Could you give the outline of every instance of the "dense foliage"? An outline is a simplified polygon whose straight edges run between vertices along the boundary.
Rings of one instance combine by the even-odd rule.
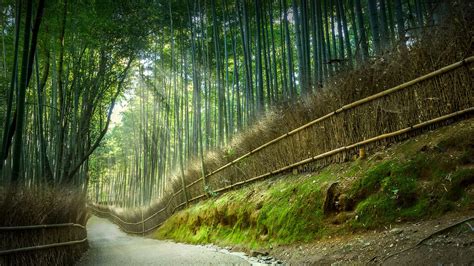
[[[2,184],[22,185],[33,186],[39,184],[71,184],[85,188],[88,180],[88,157],[96,149],[107,130],[115,101],[129,84],[128,74],[133,61],[148,44],[147,38],[150,28],[152,17],[145,1],[72,1],[29,1],[19,0],[2,2],[0,6],[2,53],[1,76],[0,80],[1,100],[0,116],[2,139],[1,160]]]
[[[1,38],[0,87],[1,157],[2,185],[71,184],[85,189],[90,185],[92,196],[96,201],[126,201],[130,205],[144,204],[162,194],[173,171],[183,174],[191,161],[200,158],[202,173],[207,172],[203,159],[205,152],[221,147],[279,103],[293,101],[321,91],[331,77],[383,57],[391,51],[408,51],[422,31],[437,25],[446,4],[442,1],[406,0],[265,0],[249,1],[245,0],[103,1],[86,0],[82,1],[62,0],[48,1],[6,0],[0,4]],[[106,135],[117,100],[124,111],[113,123],[114,129]],[[107,145],[99,146],[105,136]]]
[[[125,107],[121,121],[107,138],[107,145],[95,155],[92,162],[94,183],[90,192],[95,201],[107,201],[130,205],[145,204],[162,194],[171,176],[183,176],[190,163],[201,160],[202,173],[207,172],[203,157],[207,152],[227,144],[237,132],[241,132],[275,106],[283,102],[289,103],[313,94],[318,94],[332,77],[373,61],[379,60],[392,51],[408,52],[421,32],[437,24],[445,3],[419,0],[378,1],[344,0],[310,1],[306,0],[236,1],[219,0],[201,1],[158,1],[159,10],[152,11],[159,15],[158,28],[150,36],[150,48],[142,56],[135,66],[133,88],[122,103]]]

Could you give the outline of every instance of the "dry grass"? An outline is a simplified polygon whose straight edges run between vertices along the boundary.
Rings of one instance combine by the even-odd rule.
[[[461,4],[453,1],[451,12],[442,26],[432,27],[425,32],[406,50],[394,50],[380,57],[375,58],[353,70],[340,73],[313,95],[297,101],[283,103],[275,107],[256,124],[234,138],[230,145],[221,149],[208,152],[205,157],[206,172],[210,172],[255,148],[289,131],[337,109],[344,105],[411,80],[453,63],[474,54],[473,40],[474,32],[474,20],[473,9],[470,3]],[[409,89],[401,91],[336,115],[325,121],[300,132],[269,147],[208,178],[208,186],[213,190],[266,173],[324,152],[388,132],[393,131],[466,108],[474,106],[472,71],[467,66],[418,84]],[[174,209],[184,201],[184,194],[179,191],[183,188],[179,177],[174,177],[169,185],[164,196],[145,211],[144,218],[168,206],[166,210],[145,223],[145,228],[149,228],[163,221],[171,215]],[[300,171],[310,171],[330,163],[344,161],[352,157],[357,151],[351,150],[298,169]],[[201,177],[200,160],[194,160],[185,172],[185,181],[188,185]],[[189,199],[205,193],[203,183],[199,182],[187,190]],[[129,210],[120,214],[126,221],[141,221],[141,211]],[[409,136],[401,136],[370,145],[366,148],[369,152],[373,147],[398,141]],[[123,225],[129,230],[140,231],[142,225]],[[419,134],[419,131],[410,134]]]
[[[73,223],[85,225],[87,220],[87,212],[85,208],[85,197],[80,191],[64,188],[42,188],[19,188],[15,194],[7,200],[4,192],[0,197],[0,226],[10,227],[16,226],[50,224],[69,223]],[[64,227],[60,228],[34,229],[10,231],[0,231],[0,250],[4,250],[48,244],[84,239],[87,235],[86,231],[82,229],[74,227]],[[51,248],[49,249],[16,253],[10,255],[0,256],[0,265],[64,265],[73,264],[87,248],[87,243],[70,246]]]
[[[318,172],[274,177],[199,203],[174,214],[154,233],[152,237],[196,244],[214,243],[220,246],[234,246],[257,250],[283,245],[294,244],[298,246],[303,242],[310,242],[327,237],[345,238],[353,233],[358,234],[367,230],[387,228],[391,226],[400,227],[400,223],[438,217],[449,211],[464,212],[474,209],[474,170],[473,166],[474,137],[474,117],[415,137],[385,149],[380,149],[363,160],[331,165]]]

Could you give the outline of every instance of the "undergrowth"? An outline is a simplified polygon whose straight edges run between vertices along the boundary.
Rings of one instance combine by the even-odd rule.
[[[348,192],[350,200],[357,203],[355,207],[356,216],[349,226],[353,228],[376,228],[387,223],[405,221],[430,216],[434,216],[442,214],[457,207],[471,207],[474,202],[472,196],[465,193],[465,189],[474,182],[474,169],[468,157],[474,150],[473,126],[471,120],[470,124],[456,132],[453,128],[446,128],[438,130],[437,134],[428,134],[406,142],[395,149],[395,158],[387,159],[369,168],[362,177],[355,182]]]
[[[173,215],[165,223],[153,236],[160,238],[171,238],[182,242],[199,243],[216,243],[222,245],[242,245],[247,248],[254,248],[308,241],[333,235],[362,230],[376,229],[389,224],[437,216],[451,210],[474,209],[473,169],[474,135],[473,120],[413,138],[394,147],[376,152],[368,150],[369,158],[348,163],[333,164],[317,173],[278,177],[212,198]],[[346,104],[420,76],[472,54],[472,45],[464,35],[471,35],[472,13],[453,2],[459,12],[455,12],[456,19],[443,26],[428,32],[405,54],[396,52],[331,80],[326,89],[304,101],[277,109],[246,132],[234,138],[228,149],[210,152],[203,161],[208,169],[215,169],[262,144]],[[279,143],[235,165],[239,171],[230,168],[215,175],[209,184],[214,189],[229,181],[233,183],[271,171],[277,166],[282,167],[328,150],[402,128],[433,117],[423,116],[437,111],[432,106],[424,105],[431,96],[423,93],[430,91],[439,99],[452,95],[454,86],[446,94],[432,83],[425,83],[429,88],[417,90],[414,97],[400,98],[398,103],[395,96],[374,104],[373,109],[366,107],[367,112],[340,118],[339,122],[315,127],[306,135],[302,133],[291,139]],[[201,177],[201,164],[195,163],[188,169],[183,177],[188,183]],[[177,177],[170,187],[170,191],[178,191],[183,184]],[[187,192],[193,197],[201,194],[202,187],[195,186]],[[453,82],[448,84],[463,84],[458,87],[461,91],[470,87],[469,78],[467,83]],[[400,106],[398,113],[383,107],[384,104]],[[149,209],[161,209],[167,201],[161,200]],[[343,161],[353,155],[346,154],[340,160],[328,161],[323,165]],[[458,103],[462,100],[472,100],[469,94],[452,100]],[[453,107],[439,101],[437,107]],[[407,100],[414,100],[411,104],[417,108],[410,109]],[[401,106],[407,107],[402,115]]]
[[[8,194],[6,188],[0,187],[0,227],[10,227],[30,225],[42,225],[68,223],[73,223],[85,225],[88,217],[84,193],[74,188],[38,186],[32,188],[18,187],[14,193]],[[0,231],[0,249],[5,250],[79,240],[88,236],[85,230],[75,227],[53,227],[55,228],[33,229],[6,231]],[[0,265],[72,265],[87,249],[87,243],[65,246],[63,247],[47,249],[40,252],[31,251],[9,254],[0,256]]]
[[[295,101],[282,102],[268,110],[267,115],[259,118],[257,122],[239,134],[225,147],[215,149],[204,155],[204,165],[208,171],[216,169],[243,155],[265,143],[345,105],[419,77],[471,55],[474,49],[471,44],[472,14],[469,8],[463,8],[466,4],[461,4],[457,1],[449,1],[449,7],[446,11],[457,19],[447,17],[442,27],[431,28],[418,37],[408,50],[403,52],[395,46],[389,53],[359,65],[353,70],[344,71],[333,77],[316,93]],[[386,132],[377,131],[386,126],[395,124],[399,121],[410,121],[412,115],[423,109],[423,101],[408,103],[414,97],[408,97],[399,103],[396,98],[404,95],[393,96],[389,103],[393,108],[380,108],[380,105],[387,105],[383,101],[373,105],[377,111],[377,119],[371,119],[375,113],[365,113],[364,108],[357,109],[358,116],[351,116],[351,124],[364,123],[364,130],[347,130],[353,128],[341,122],[332,122],[338,124],[336,129],[319,132],[316,128],[312,128],[311,134],[318,134],[318,142],[324,142],[330,147],[335,148],[359,141],[368,136],[376,136]],[[225,179],[242,182],[243,176],[254,177],[275,169],[265,169],[270,166],[284,166],[307,158],[308,154],[316,155],[324,151],[319,145],[305,145],[311,141],[301,132],[301,139],[294,141],[281,141],[262,151],[267,156],[253,156],[250,163],[243,161],[238,165],[241,171],[235,173],[222,171],[213,178],[208,178],[210,190],[221,188]],[[185,183],[190,183],[202,177],[201,158],[196,156],[184,173]],[[444,107],[450,105],[440,101],[446,97],[441,95],[434,83],[430,85],[421,84],[428,87],[421,92],[428,93],[427,98],[436,98],[439,105],[434,107]],[[181,172],[178,168],[172,179],[172,190],[165,192],[173,194],[181,188]],[[191,198],[203,194],[203,189],[199,186],[194,186],[188,189]],[[157,203],[152,208],[158,210],[164,207]],[[449,91],[453,96],[456,92],[453,87]],[[345,127],[347,132],[339,132],[338,129]],[[347,141],[341,144],[337,142],[339,138]],[[460,97],[457,101],[467,99],[470,97]],[[304,148],[307,153],[298,154]],[[461,81],[446,81],[456,84]],[[412,119],[418,120],[421,114]],[[371,121],[377,122],[372,126]]]
[[[474,167],[468,156],[474,152],[474,118],[439,130],[422,135],[398,145],[375,152],[367,159],[328,166],[318,173],[278,177],[209,199],[174,215],[153,235],[157,238],[169,238],[179,241],[193,243],[216,243],[222,245],[240,245],[246,248],[267,248],[271,246],[310,241],[328,236],[369,229],[376,229],[389,224],[426,218],[435,217],[452,210],[474,209],[474,193],[471,185],[474,184]],[[334,201],[335,211],[330,213],[324,209],[328,200],[328,190],[333,186],[337,187]]]
[[[234,136],[228,146],[211,150],[202,157],[191,159],[183,173],[179,169],[167,179],[167,187],[161,196],[142,212],[146,217],[154,215],[153,221],[148,224],[158,224],[168,219],[176,206],[180,206],[185,200],[184,193],[176,197],[184,184],[196,184],[186,188],[187,199],[196,198],[232,184],[240,183],[254,177],[274,172],[296,162],[373,137],[405,128],[471,106],[473,98],[470,92],[472,77],[466,68],[460,68],[451,74],[440,76],[435,79],[423,82],[408,90],[403,90],[339,114],[281,140],[238,162],[206,178],[206,186],[202,185],[203,166],[206,173],[210,173],[254,149],[344,105],[367,97],[414,79],[474,54],[471,38],[474,14],[471,8],[463,8],[469,4],[457,1],[449,1],[446,20],[437,27],[431,28],[418,37],[406,51],[395,48],[381,57],[374,58],[352,70],[343,72],[333,77],[316,93],[297,100],[278,104],[245,130]],[[244,233],[257,239],[271,239],[273,234],[291,241],[303,240],[314,236],[295,237],[291,230],[300,230],[299,225],[286,230],[283,221],[269,222],[262,218],[258,231]],[[311,172],[318,167],[344,161],[354,155],[357,151],[351,149],[321,160],[319,165],[304,165]],[[125,221],[138,222],[142,217],[141,209],[110,209]],[[345,170],[354,174],[371,166],[362,161],[352,165]],[[372,145],[382,145],[410,137],[412,133],[395,138],[391,138]],[[236,232],[241,228],[223,224],[218,230]],[[360,191],[358,196],[371,196],[374,201],[381,200],[382,195],[373,195],[368,192]],[[294,215],[293,208],[275,211],[286,217]],[[317,228],[321,218],[317,218],[308,225]],[[140,226],[122,225],[131,230],[141,230]],[[474,153],[464,155],[464,161],[471,161]],[[202,226],[218,227],[213,223],[205,222]],[[252,202],[244,202],[249,209],[255,207]],[[314,214],[319,210],[309,206]],[[262,215],[266,213],[263,207],[259,209]],[[249,210],[246,215],[249,216],[256,211]],[[244,219],[238,224],[244,224],[249,221]],[[318,230],[317,235],[322,235],[324,231]],[[443,150],[443,142],[437,147]],[[400,164],[404,164],[405,160],[401,157]],[[372,185],[382,187],[378,182]],[[167,210],[155,215],[161,209]],[[385,173],[385,178],[393,173]],[[279,206],[279,202],[274,202],[274,206]],[[374,205],[367,201],[368,207]],[[382,165],[380,171],[386,171]],[[412,134],[420,134],[418,130]],[[387,188],[394,184],[386,184]],[[421,202],[418,208],[422,208]],[[354,202],[352,208],[356,207]]]
[[[290,243],[296,241],[304,241],[319,237],[324,233],[323,224],[322,206],[324,198],[324,188],[333,177],[328,170],[318,175],[308,176],[293,176],[287,180],[280,180],[267,182],[225,194],[220,197],[211,199],[186,210],[178,213],[168,220],[157,233],[157,237],[164,237],[192,243],[205,243],[218,242],[225,245],[232,244],[245,243],[252,247],[257,247],[265,243],[270,245]]]

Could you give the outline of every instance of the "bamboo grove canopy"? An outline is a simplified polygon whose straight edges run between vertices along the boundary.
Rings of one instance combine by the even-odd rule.
[[[161,195],[174,171],[182,174],[193,161],[201,161],[200,170],[205,172],[204,153],[228,144],[236,133],[244,131],[275,106],[284,102],[290,103],[308,95],[318,94],[331,78],[395,50],[407,52],[424,30],[437,26],[448,9],[449,1],[401,0],[178,0],[132,0],[65,0],[49,1],[3,0],[0,4],[1,49],[0,74],[0,119],[2,184],[21,184],[31,186],[42,184],[68,184],[87,190],[88,185],[95,201],[130,198],[128,205],[144,204]],[[113,122],[113,107],[126,110]]]

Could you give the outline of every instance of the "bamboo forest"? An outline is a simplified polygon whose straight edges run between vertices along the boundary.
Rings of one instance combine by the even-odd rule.
[[[358,1],[276,1],[216,1],[207,2],[190,1],[183,3],[158,3],[159,9],[169,11],[160,13],[160,27],[154,37],[148,36],[149,46],[146,54],[137,56],[136,66],[130,70],[130,91],[125,94],[127,108],[118,127],[113,128],[105,141],[113,144],[98,150],[89,163],[91,178],[97,181],[90,191],[95,193],[96,200],[133,200],[132,206],[147,204],[152,199],[159,197],[166,185],[166,177],[177,174],[191,162],[200,158],[202,154],[227,144],[236,133],[245,129],[275,105],[320,91],[325,83],[331,76],[353,67],[394,47],[406,45],[400,38],[413,38],[415,30],[431,23],[424,14],[429,7],[424,10],[419,1],[402,5],[401,1],[381,1],[379,8],[376,1],[370,1],[364,6]],[[125,191],[121,194],[112,194],[108,190],[116,192]]]
[[[469,221],[474,220],[474,75],[474,2],[465,0],[20,0],[0,0],[0,265],[110,265],[237,264],[241,265],[314,264],[400,264],[404,265],[467,264],[473,263],[472,227]],[[156,239],[145,241],[132,235]],[[108,246],[107,241],[124,247]],[[183,246],[165,240],[187,243]]]

